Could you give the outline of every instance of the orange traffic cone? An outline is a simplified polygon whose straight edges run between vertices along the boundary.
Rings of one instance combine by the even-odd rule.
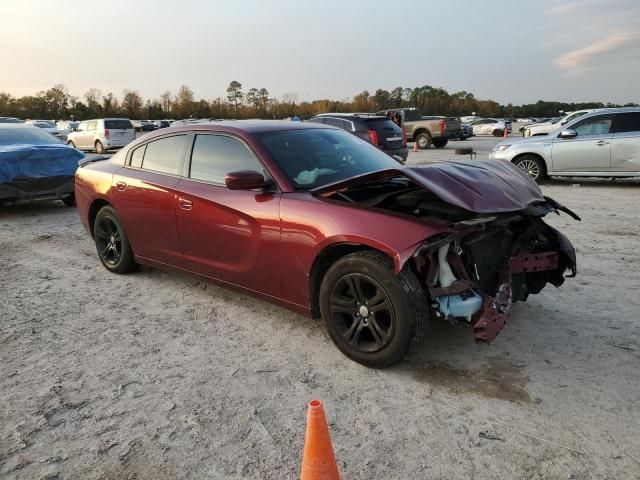
[[[308,406],[306,434],[300,480],[339,480],[339,473],[334,454],[327,424],[321,400],[312,400]]]
[[[418,152],[419,151],[418,146],[417,140],[416,142],[414,142],[413,150],[411,151],[416,152]]]
[[[508,130],[506,125],[505,123],[505,127],[503,133],[503,138],[507,138],[508,136]]]

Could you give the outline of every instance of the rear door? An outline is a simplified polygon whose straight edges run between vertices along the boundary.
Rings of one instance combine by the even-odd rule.
[[[104,120],[105,129],[109,131],[109,136],[112,140],[121,141],[131,141],[135,139],[135,132],[134,128],[132,124],[129,120],[123,119],[114,119],[110,120]]]
[[[559,172],[584,171],[609,171],[611,167],[611,149],[613,114],[604,114],[587,118],[572,125],[568,128],[575,130],[578,136],[565,139],[556,137],[552,141],[552,158],[553,170]]]
[[[363,122],[368,131],[372,131],[376,132],[379,147],[384,150],[393,150],[400,149],[405,144],[402,129],[389,119],[387,118],[365,118]]]
[[[77,148],[86,148],[86,144],[87,142],[86,138],[88,134],[87,129],[88,131],[88,122],[81,122],[78,126],[77,132],[73,136],[72,140]]]
[[[640,172],[640,112],[626,112],[616,114],[613,126],[613,134],[611,148],[611,171],[634,172]]]
[[[186,177],[179,181],[176,216],[180,244],[186,267],[190,270],[220,280],[274,296],[281,296],[280,255],[280,192],[275,189],[265,190],[228,190],[224,180],[226,174],[234,171],[249,170],[267,174],[260,160],[244,141],[237,137],[222,133],[197,133],[193,140]]]
[[[186,148],[190,134],[176,134],[156,139],[140,146],[129,153],[125,166],[113,177],[114,187],[113,202],[116,210],[122,219],[135,255],[166,264],[182,267],[182,258],[178,239],[175,214],[179,193],[176,189],[183,167]]]

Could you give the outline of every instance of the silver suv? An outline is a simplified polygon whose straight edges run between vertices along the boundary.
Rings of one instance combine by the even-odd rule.
[[[129,119],[121,118],[107,118],[103,119],[88,120],[80,122],[76,130],[68,134],[67,139],[68,144],[80,150],[94,150],[98,153],[103,153],[110,149],[120,148],[125,146],[135,139],[135,130]]]
[[[539,182],[550,176],[615,177],[625,177],[640,176],[640,108],[599,109],[573,120],[544,136],[536,136],[518,140],[510,139],[497,144],[489,154],[489,158],[510,161],[526,171],[534,180]]]

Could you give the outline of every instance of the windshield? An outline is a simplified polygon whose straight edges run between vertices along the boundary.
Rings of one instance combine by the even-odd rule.
[[[31,123],[35,126],[41,128],[56,128],[55,125],[52,124],[48,122],[42,121],[38,121]]]
[[[50,134],[35,128],[0,128],[0,146],[14,145],[17,144],[44,145],[57,144],[62,143]]]
[[[380,170],[399,167],[398,162],[367,142],[346,131],[320,128],[269,132],[256,135],[259,140],[296,189],[309,189],[344,180],[348,178]]]

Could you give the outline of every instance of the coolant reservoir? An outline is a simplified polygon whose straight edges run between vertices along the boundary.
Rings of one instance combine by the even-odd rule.
[[[482,304],[482,297],[474,291],[470,291],[470,293],[463,298],[461,294],[449,295],[445,295],[435,298],[439,305],[439,310],[445,317],[466,318],[467,321],[471,321],[471,316],[481,308]],[[438,250],[438,281],[441,287],[449,287],[457,280],[447,260],[447,255],[449,248],[449,243]]]

